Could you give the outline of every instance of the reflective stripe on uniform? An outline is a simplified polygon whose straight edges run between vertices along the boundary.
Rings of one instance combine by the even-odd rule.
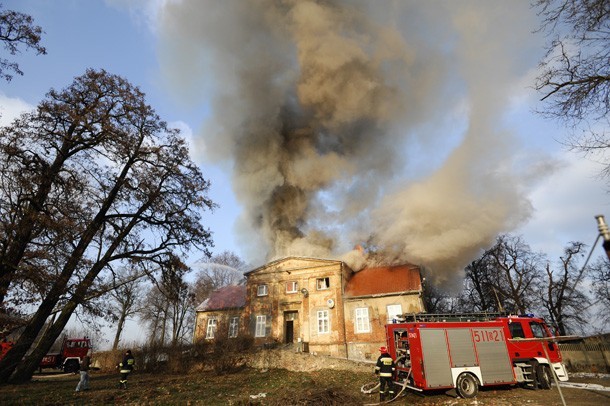
[[[390,357],[383,357],[382,359],[381,357],[381,362],[385,365],[392,365],[393,361],[394,360]]]

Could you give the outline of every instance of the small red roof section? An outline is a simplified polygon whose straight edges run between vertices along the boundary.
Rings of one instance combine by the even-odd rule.
[[[209,297],[200,304],[196,309],[196,311],[208,311],[229,309],[242,308],[245,306],[246,300],[246,285],[229,285],[218,289],[211,293]]]
[[[421,280],[419,267],[409,264],[405,265],[365,268],[354,274],[347,284],[345,291],[345,296],[350,297],[380,295],[421,290]]]

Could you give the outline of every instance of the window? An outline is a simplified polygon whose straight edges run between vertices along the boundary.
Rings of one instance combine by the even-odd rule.
[[[320,290],[329,289],[330,285],[328,276],[324,278],[317,278],[316,283],[317,281],[317,290]]]
[[[519,338],[525,338],[525,334],[524,333],[523,328],[520,322],[513,322],[508,324],[510,334],[512,339]]]
[[[329,333],[330,329],[329,328],[329,311],[327,310],[322,310],[317,312],[318,326],[318,333],[322,334],[327,333]]]
[[[268,294],[268,288],[266,284],[262,284],[264,285],[258,285],[257,294],[257,296],[267,296]]]
[[[209,318],[208,320],[206,332],[206,339],[214,339],[214,335],[217,327],[217,322],[216,318]]]
[[[238,333],[239,318],[237,317],[232,317],[230,320],[229,326],[229,330],[228,334],[229,338],[233,338],[237,337]]]
[[[264,315],[258,315],[256,319],[256,324],[255,337],[265,337],[266,333],[266,316]]]
[[[365,333],[370,332],[370,325],[369,321],[368,308],[355,308],[355,333]]]
[[[533,336],[536,338],[542,338],[547,337],[546,331],[542,325],[536,322],[530,322],[530,327],[532,331]]]
[[[290,281],[286,283],[286,293],[297,293],[298,291],[298,282],[296,281]]]
[[[393,323],[393,320],[399,318],[397,317],[402,316],[402,308],[400,304],[396,305],[388,305],[387,308],[387,322],[389,323]]]

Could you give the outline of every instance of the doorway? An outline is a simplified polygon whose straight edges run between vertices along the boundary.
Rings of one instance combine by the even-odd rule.
[[[285,325],[284,332],[285,337],[284,343],[293,343],[295,339],[295,336],[298,336],[298,311],[285,311],[284,314]]]

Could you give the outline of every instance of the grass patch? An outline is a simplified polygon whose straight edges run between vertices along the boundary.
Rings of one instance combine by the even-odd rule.
[[[352,404],[366,403],[372,397],[360,394],[360,386],[372,378],[370,374],[366,374],[332,370],[324,370],[311,373],[301,373],[284,370],[274,370],[262,371],[246,368],[237,373],[218,376],[212,372],[167,375],[135,372],[129,377],[127,390],[117,389],[119,374],[90,373],[90,391],[74,392],[80,375],[57,375],[42,377],[36,374],[32,382],[19,385],[0,385],[0,397],[2,405],[35,405],[126,404],[179,404],[202,405],[280,405],[299,404],[304,405],[345,404],[345,402],[335,403],[341,399],[349,399]],[[326,404],[323,399],[336,399]],[[308,398],[315,399],[313,403],[308,403]],[[261,394],[266,396],[250,398]]]

